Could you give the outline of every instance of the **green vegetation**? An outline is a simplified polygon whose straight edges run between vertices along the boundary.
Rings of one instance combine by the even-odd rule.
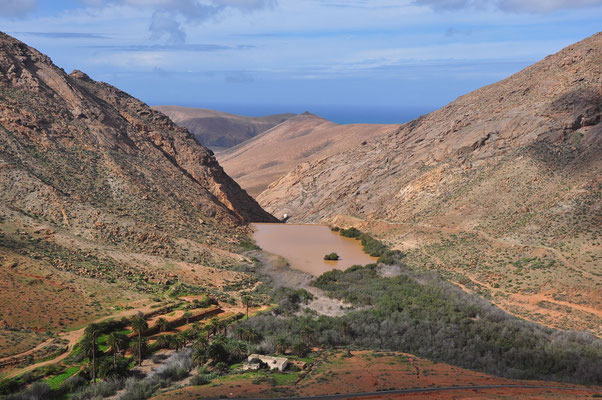
[[[360,240],[363,248],[363,251],[373,257],[377,257],[378,258],[377,262],[389,265],[399,264],[404,256],[402,252],[398,250],[390,250],[386,244],[374,238],[370,235],[366,233],[362,233],[361,231],[354,227],[347,229],[341,229],[336,227],[331,229],[341,235],[341,236]]]
[[[332,252],[332,253],[327,254],[324,256],[324,260],[332,260],[334,261],[339,260],[339,257],[337,253],[336,252]]]
[[[379,266],[372,264],[364,267],[356,266],[344,271],[336,270],[330,271],[317,278],[314,285],[331,296],[353,304],[358,309],[342,317],[316,317],[294,315],[281,308],[270,314],[259,315],[239,324],[240,329],[252,329],[264,337],[262,344],[265,349],[276,348],[281,337],[325,348],[347,347],[407,352],[430,359],[512,378],[557,380],[600,384],[602,378],[596,371],[602,370],[602,341],[592,335],[552,330],[511,316],[476,296],[467,294],[456,287],[431,274],[411,274],[400,269],[400,275],[392,278],[381,278]]]
[[[73,376],[80,370],[80,366],[73,366],[66,369],[61,373],[57,375],[54,375],[44,381],[49,384],[49,385],[52,390],[56,390],[60,388],[64,381]]]

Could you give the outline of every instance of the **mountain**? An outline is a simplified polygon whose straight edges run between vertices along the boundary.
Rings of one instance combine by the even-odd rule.
[[[298,165],[305,162],[322,158],[345,151],[354,147],[362,147],[367,139],[395,130],[398,126],[392,125],[377,125],[363,124],[339,125],[307,112],[294,117],[279,125],[245,142],[217,154],[218,160],[227,172],[246,190],[252,195],[256,195],[263,191],[272,182],[293,169]]]
[[[35,343],[37,331],[79,327],[93,319],[178,286],[196,290],[202,285],[208,290],[216,285],[220,274],[213,274],[213,266],[239,263],[238,242],[245,239],[250,221],[275,221],[223,171],[210,150],[200,145],[186,129],[177,127],[169,118],[109,84],[95,81],[79,70],[67,75],[46,56],[4,33],[0,34],[0,350],[6,350],[19,334],[18,344]],[[231,282],[245,278],[244,274],[232,273]]]
[[[261,133],[295,116],[295,114],[278,114],[260,117],[250,117],[231,114],[213,110],[175,106],[152,106],[152,108],[165,114],[177,124],[188,129],[202,145],[214,148],[229,148],[256,136]]]
[[[272,184],[257,197],[260,204],[274,215],[289,214],[292,221],[329,223],[344,226],[354,225],[370,231],[408,253],[407,263],[439,270],[461,285],[489,297],[506,309],[527,318],[558,327],[584,329],[601,334],[602,318],[602,143],[602,32],[558,52],[502,81],[471,92],[442,108],[403,125],[394,131],[329,157],[302,164]]]

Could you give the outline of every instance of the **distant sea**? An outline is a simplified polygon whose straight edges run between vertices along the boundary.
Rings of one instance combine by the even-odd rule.
[[[359,123],[380,124],[398,124],[408,122],[422,115],[430,112],[438,108],[438,106],[427,107],[425,106],[358,106],[296,105],[254,105],[232,104],[204,104],[200,105],[186,105],[192,107],[218,110],[234,114],[249,116],[263,116],[282,113],[292,113],[299,114],[307,111],[314,114],[336,123],[343,124]]]

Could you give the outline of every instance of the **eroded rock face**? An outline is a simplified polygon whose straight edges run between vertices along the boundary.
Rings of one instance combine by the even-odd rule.
[[[215,242],[221,241],[227,232],[250,221],[274,221],[274,217],[267,213],[224,172],[211,151],[198,144],[186,129],[178,127],[162,114],[149,108],[146,104],[105,83],[94,81],[81,71],[75,71],[68,75],[53,64],[49,58],[8,35],[0,33],[0,202],[32,217],[49,221],[77,232],[85,237],[123,240],[133,243],[152,242],[155,247],[172,234]]]
[[[482,222],[483,217],[500,217],[499,221],[519,219],[530,213],[537,214],[533,226],[514,227],[524,232],[545,226],[553,231],[552,208],[543,206],[567,201],[573,211],[583,206],[590,208],[590,217],[583,227],[601,223],[600,208],[602,144],[602,34],[598,33],[502,81],[470,93],[440,109],[404,125],[392,133],[370,140],[366,144],[328,158],[303,164],[269,186],[257,199],[264,208],[276,215],[288,213],[293,221],[317,222],[339,214],[371,220],[437,223],[437,219],[460,226],[471,226]],[[491,231],[513,230],[512,224],[492,223]]]

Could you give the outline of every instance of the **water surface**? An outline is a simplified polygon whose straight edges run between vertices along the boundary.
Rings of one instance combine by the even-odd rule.
[[[316,276],[333,269],[339,269],[343,270],[353,265],[374,263],[376,259],[363,252],[361,244],[358,240],[342,237],[337,233],[331,231],[329,227],[321,225],[287,224],[253,223],[252,226],[254,230],[253,236],[258,245],[265,251],[281,256],[288,260],[292,268],[298,269]],[[335,251],[341,258],[337,261],[325,261],[323,256]]]

